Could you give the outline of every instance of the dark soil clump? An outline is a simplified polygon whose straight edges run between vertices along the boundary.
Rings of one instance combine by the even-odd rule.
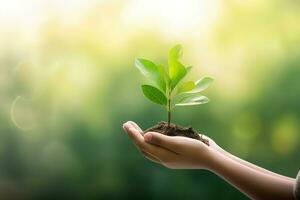
[[[176,125],[172,124],[171,123],[169,127],[168,124],[169,123],[161,121],[163,122],[160,122],[154,126],[146,130],[145,133],[148,132],[152,131],[154,132],[158,132],[165,135],[172,136],[182,136],[191,138],[199,140],[209,146],[209,142],[208,140],[203,138],[201,134],[199,136],[199,134],[196,130],[191,127],[183,127]]]

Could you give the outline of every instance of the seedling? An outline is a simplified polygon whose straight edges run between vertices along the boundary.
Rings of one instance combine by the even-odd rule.
[[[158,65],[151,61],[143,58],[137,58],[135,61],[135,65],[144,76],[150,80],[151,84],[144,84],[141,86],[144,96],[154,103],[159,104],[165,107],[167,111],[167,127],[164,127],[164,129],[168,129],[172,128],[171,123],[172,111],[175,107],[180,106],[191,106],[203,104],[208,103],[209,99],[201,94],[204,90],[208,88],[213,81],[213,79],[209,77],[204,77],[196,81],[182,81],[191,70],[192,66],[184,66],[180,60],[182,56],[182,46],[179,44],[170,49],[169,53],[168,62],[168,68],[162,65]],[[159,126],[163,126],[161,123]]]

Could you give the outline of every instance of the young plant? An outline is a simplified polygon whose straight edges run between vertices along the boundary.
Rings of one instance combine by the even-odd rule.
[[[209,102],[209,99],[205,96],[201,95],[201,92],[208,88],[213,81],[213,79],[209,77],[204,77],[196,81],[187,81],[183,82],[182,80],[190,71],[192,67],[190,66],[185,66],[179,61],[182,56],[182,46],[179,44],[169,50],[168,66],[167,68],[162,65],[157,65],[153,62],[149,60],[141,58],[137,58],[135,61],[135,66],[139,69],[142,74],[150,80],[152,84],[143,84],[141,87],[144,95],[150,100],[155,103],[165,106],[168,114],[168,126],[170,126],[171,120],[171,114],[174,107],[179,106],[190,106],[204,104]]]

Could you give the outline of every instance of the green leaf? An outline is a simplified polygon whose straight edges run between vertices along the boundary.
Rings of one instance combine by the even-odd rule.
[[[143,94],[150,100],[155,103],[162,105],[167,105],[167,99],[165,95],[158,89],[150,85],[143,85],[141,86],[142,88]]]
[[[163,79],[166,85],[169,85],[170,79],[165,67],[162,65],[157,65],[157,67],[160,73],[160,75]]]
[[[179,60],[182,56],[183,52],[182,54],[182,45],[180,44],[178,44],[176,45],[170,49],[169,56],[175,59],[175,60]]]
[[[141,58],[139,58],[135,60],[135,65],[140,71],[144,76],[148,78],[158,86],[161,90],[165,92],[166,90],[166,82],[164,81],[164,77],[161,76],[161,73],[159,67],[156,66],[156,64],[149,60]]]
[[[197,93],[201,92],[208,88],[211,83],[212,83],[214,79],[210,77],[205,77],[195,82],[195,86],[196,85],[194,89],[186,93],[192,93],[190,94]]]
[[[174,73],[172,76],[170,73],[170,87],[172,91],[177,85],[185,76],[187,73],[187,72],[184,66],[178,61],[174,61],[172,65],[171,64],[170,68],[174,68]]]
[[[195,83],[192,81],[188,81],[183,83],[182,83],[178,85],[177,90],[177,94],[178,94],[190,91],[194,89],[195,87]]]
[[[170,49],[169,56],[169,62],[168,60],[169,66],[170,85],[170,87],[171,91],[172,91],[183,77],[187,74],[187,70],[186,69],[179,61],[182,55],[182,46],[178,44],[179,45],[177,45]]]
[[[188,106],[197,105],[204,104],[209,102],[209,99],[205,96],[193,95],[191,96],[190,96],[183,98],[179,101],[180,102],[174,105],[176,106]]]

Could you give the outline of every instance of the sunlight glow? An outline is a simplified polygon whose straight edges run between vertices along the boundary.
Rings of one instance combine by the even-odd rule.
[[[123,15],[123,19],[129,26],[144,28],[156,28],[160,30],[164,33],[169,37],[178,37],[183,35],[189,33],[189,36],[195,34],[204,33],[214,21],[217,17],[219,13],[219,1],[217,0],[208,1],[200,0],[188,0],[184,1],[178,0],[164,0],[166,1],[154,0],[150,1],[144,0],[133,0],[125,9]]]

